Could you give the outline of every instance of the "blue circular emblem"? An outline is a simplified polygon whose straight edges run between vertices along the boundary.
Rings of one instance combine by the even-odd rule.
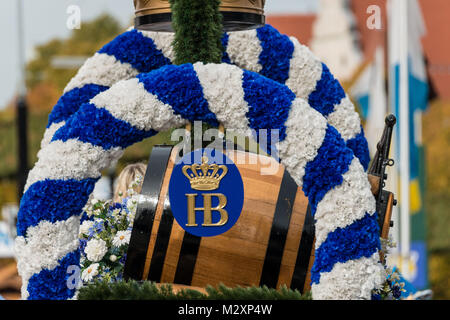
[[[229,230],[237,221],[242,211],[244,200],[244,190],[242,178],[238,169],[231,159],[221,152],[214,149],[205,148],[196,150],[184,156],[174,167],[169,186],[169,197],[174,218],[185,231],[197,236],[206,237],[219,235]]]

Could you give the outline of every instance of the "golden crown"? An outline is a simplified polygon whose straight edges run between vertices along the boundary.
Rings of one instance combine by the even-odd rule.
[[[220,9],[223,16],[223,20],[224,28],[228,31],[237,30],[241,30],[258,27],[265,23],[264,10],[265,0],[221,0]],[[169,0],[134,0],[135,12],[136,17],[135,22],[136,28],[140,29],[158,31],[171,31],[170,20],[171,8]]]
[[[227,11],[246,12],[250,13],[263,14],[264,10],[265,0],[221,0],[220,11]],[[148,14],[167,13],[171,12],[171,8],[169,0],[134,0],[135,10],[136,16],[139,16]]]
[[[189,179],[192,189],[204,191],[213,190],[218,189],[220,182],[228,172],[228,169],[226,165],[208,164],[208,159],[205,155],[202,158],[202,164],[185,165],[182,169],[183,174]],[[222,170],[219,175],[219,170]]]

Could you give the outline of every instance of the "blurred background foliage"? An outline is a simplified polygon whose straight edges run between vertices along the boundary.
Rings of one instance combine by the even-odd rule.
[[[54,39],[36,47],[34,57],[27,65],[26,75],[27,89],[27,101],[29,109],[28,121],[29,153],[29,163],[30,169],[37,160],[37,153],[40,148],[40,143],[47,124],[48,115],[62,93],[65,86],[76,73],[78,69],[63,69],[55,68],[52,64],[52,58],[66,56],[91,56],[105,44],[125,30],[114,17],[104,14],[89,22],[84,22],[82,29],[74,29],[69,38],[65,39]],[[15,176],[17,168],[16,160],[17,154],[17,144],[14,101],[9,104],[0,114],[0,148],[0,207],[6,203],[17,202],[16,195]],[[169,142],[169,133],[163,133],[128,148],[115,169],[119,173],[126,163],[141,161],[146,161],[153,145]]]
[[[427,218],[427,241],[429,256],[429,280],[436,299],[450,299],[450,168],[449,164],[450,154],[450,102],[434,101],[423,118],[423,129],[424,145],[426,146],[427,178],[427,188],[425,204],[425,210]]]
[[[449,164],[450,154],[450,101],[434,101],[424,116],[423,129],[424,143],[426,147],[427,173],[427,193],[425,206],[428,226],[429,270],[431,286],[437,299],[450,299],[450,233],[450,168]],[[114,17],[105,14],[89,22],[83,23],[83,28],[73,31],[70,37],[66,39],[54,39],[35,48],[34,58],[27,64],[27,80],[29,115],[28,121],[29,131],[29,164],[31,168],[36,161],[41,141],[47,122],[48,114],[57,101],[69,80],[76,74],[77,70],[57,69],[52,66],[51,61],[55,56],[91,56],[106,43],[125,30]],[[16,162],[17,147],[14,100],[0,113],[0,209],[4,204],[17,202],[15,174],[17,169]],[[116,168],[116,175],[127,163],[141,161],[146,162],[151,149],[154,144],[169,143],[169,133],[163,133],[128,148]]]

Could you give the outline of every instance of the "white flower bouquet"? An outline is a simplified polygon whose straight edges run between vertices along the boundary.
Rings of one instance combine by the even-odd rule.
[[[132,184],[127,192],[128,196],[120,203],[114,203],[111,201],[101,201],[93,198],[85,207],[85,218],[80,227],[79,237],[81,258],[80,262],[81,270],[81,279],[84,284],[96,281],[114,282],[122,279],[124,266],[137,206],[137,195],[134,188],[139,185],[143,177],[139,177]]]

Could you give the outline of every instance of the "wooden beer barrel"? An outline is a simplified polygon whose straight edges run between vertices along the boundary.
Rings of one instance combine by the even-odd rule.
[[[165,146],[155,147],[150,158],[142,192],[149,200],[144,203],[139,203],[129,247],[124,273],[125,279],[149,280],[161,283],[170,283],[197,287],[216,286],[221,283],[229,287],[265,286],[278,288],[282,285],[302,291],[310,287],[310,272],[314,259],[313,243],[314,239],[313,220],[309,211],[307,199],[283,166],[270,157],[235,150],[224,152],[237,166],[242,177],[244,188],[244,203],[241,216],[233,227],[223,234],[212,237],[198,237],[185,232],[173,218],[168,197],[169,182],[178,150]],[[275,173],[270,175],[261,175],[261,168],[275,165]],[[247,157],[245,162],[236,161],[236,157]]]

